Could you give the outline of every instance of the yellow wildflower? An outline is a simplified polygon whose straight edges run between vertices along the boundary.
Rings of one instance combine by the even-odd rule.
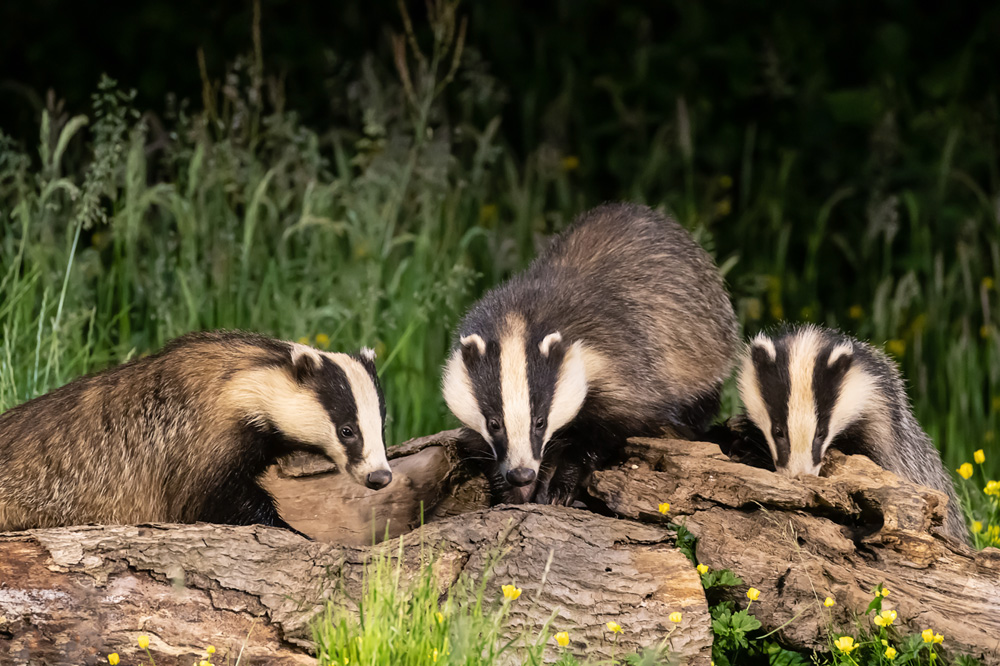
[[[989,480],[984,488],[983,492],[987,495],[993,495],[1000,494],[1000,483],[994,480]]]
[[[481,207],[479,213],[479,220],[480,224],[485,225],[494,221],[498,216],[498,207],[494,204],[486,204]]]
[[[983,278],[981,283],[984,290],[989,290],[993,289],[995,285],[992,277],[987,276]]]
[[[973,521],[972,525],[972,529],[973,533],[978,534],[982,532],[983,526],[982,522],[978,521]]]
[[[983,464],[985,461],[984,449],[980,449],[974,452],[974,462],[978,464]]]
[[[146,635],[141,635],[137,637],[137,642],[140,648],[145,650],[149,644],[149,637]]]
[[[984,440],[987,442],[992,442],[995,438],[995,432],[992,430],[987,430],[984,434]],[[996,399],[994,397],[994,411],[1000,411],[1000,406],[997,406]]]
[[[969,479],[973,474],[973,467],[971,463],[966,462],[961,465],[957,470],[958,474],[964,479]]]
[[[580,165],[580,161],[578,157],[574,155],[570,155],[561,159],[560,164],[563,170],[568,172],[578,169]]]
[[[731,213],[732,207],[731,200],[727,197],[716,204],[715,208],[715,212],[718,217],[723,217],[727,216]]]
[[[899,339],[891,339],[886,344],[886,349],[892,356],[901,357],[905,355],[906,348],[906,344],[905,340]]]
[[[674,612],[669,615],[669,621],[676,623],[680,623],[682,620],[682,612]]]
[[[439,653],[438,649],[435,648],[432,653],[431,656],[433,662],[435,663],[438,661]]]
[[[555,634],[554,638],[560,647],[565,647],[569,644],[569,639],[568,632],[563,631]]]
[[[198,665],[199,666],[212,666],[208,660],[201,660]]]
[[[668,513],[670,510],[670,502],[663,502],[658,505],[658,509],[659,513],[664,514]]]
[[[729,175],[723,175],[719,177],[719,185],[724,189],[729,189],[733,184],[733,178]]]
[[[859,305],[852,305],[849,310],[849,318],[857,320],[862,318],[864,314],[863,308]]]
[[[891,647],[887,647],[884,653],[886,658],[890,660],[894,660],[897,655],[897,650],[893,647],[889,646]]]
[[[1000,395],[993,397],[991,401],[991,406],[993,411],[1000,411]],[[989,431],[986,433],[987,437],[987,441],[991,441],[992,437],[992,431]]]
[[[834,645],[843,653],[848,654],[853,651],[856,647],[854,640],[851,636],[842,636],[834,641]]]
[[[324,333],[320,333],[315,336],[316,343],[320,346],[326,348],[328,347],[330,342],[330,337]]]
[[[825,607],[831,607],[836,604],[835,599],[829,596],[827,597],[826,597],[823,603]]]
[[[888,647],[888,642],[886,639],[882,639],[881,642],[882,645]]]
[[[759,320],[762,315],[762,306],[761,301],[757,298],[751,298],[746,301],[746,317],[752,320]]]
[[[118,666],[120,659],[118,653],[112,653],[107,656],[108,661],[111,666]]]
[[[709,570],[709,569],[708,565],[700,564],[696,566],[698,573],[702,575],[706,574]]]
[[[887,588],[883,587],[881,591],[881,595],[882,597],[886,597],[890,594],[890,590]]]
[[[989,338],[993,330],[993,327],[989,325],[984,325],[980,327],[980,334],[981,338],[985,339]]]
[[[618,623],[613,621],[606,622],[607,629],[613,633],[623,633],[623,629]]]
[[[216,652],[216,648],[212,645],[208,645],[206,649],[206,653],[210,655],[214,654]]]
[[[509,600],[516,600],[521,594],[522,590],[514,585],[509,584],[504,586],[503,584],[502,589],[504,597]]]
[[[444,617],[442,613],[437,611],[436,616],[437,621],[440,625],[444,621]]]
[[[891,626],[897,617],[897,612],[894,610],[884,610],[874,617],[873,621],[877,626],[884,627]]]
[[[308,337],[304,336],[300,337],[299,337],[297,341],[299,344],[308,345],[310,341]]]
[[[932,629],[924,629],[921,634],[922,638],[925,643],[932,643],[934,639],[934,633]]]
[[[760,597],[760,591],[756,588],[750,587],[746,593],[746,595],[751,601],[755,601]]]
[[[933,637],[933,642],[934,644],[938,644],[942,643],[944,639],[943,635],[939,633],[935,633]]]

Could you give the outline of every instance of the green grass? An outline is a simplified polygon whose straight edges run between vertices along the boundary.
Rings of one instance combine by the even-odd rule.
[[[260,43],[226,72],[226,87],[206,71],[200,105],[170,105],[159,124],[146,122],[113,80],[102,81],[86,116],[43,115],[36,146],[23,146],[0,132],[0,411],[87,373],[156,349],[170,338],[194,329],[242,328],[346,351],[365,345],[376,348],[389,407],[389,444],[453,425],[437,389],[453,326],[480,293],[527,263],[543,239],[601,197],[593,174],[615,173],[618,196],[661,207],[676,216],[713,253],[725,273],[746,334],[787,319],[823,322],[886,346],[901,364],[918,417],[953,470],[983,448],[985,461],[961,490],[983,528],[976,544],[990,545],[1000,518],[995,497],[980,490],[1000,473],[1000,164],[994,139],[998,112],[963,107],[959,95],[925,109],[878,89],[880,113],[861,127],[871,135],[870,152],[850,175],[831,175],[792,124],[782,142],[737,118],[721,140],[698,130],[720,113],[709,104],[675,95],[666,115],[647,114],[644,91],[655,86],[648,68],[636,68],[635,80],[604,81],[620,120],[578,135],[576,144],[538,139],[525,154],[516,151],[497,114],[502,89],[467,44],[455,4],[436,3],[439,13],[431,31],[402,32],[399,60],[373,58],[352,69],[354,80],[337,80],[336,99],[350,100],[346,125],[306,128],[284,104],[281,88],[267,70]],[[390,614],[361,628],[334,611],[324,632],[331,660],[349,655],[342,639],[356,631],[369,651],[385,642],[373,626],[411,627],[396,613],[409,608],[424,628],[398,654],[424,655],[460,625],[435,626],[429,593],[418,585],[415,598],[398,591],[388,562],[375,562],[371,571],[380,606],[368,600],[369,611]],[[473,636],[487,636],[500,611],[479,592],[481,607],[449,606]],[[579,125],[587,109],[571,85],[551,121]],[[625,133],[607,154],[608,132],[644,117],[641,133]],[[633,47],[633,61],[644,62],[654,48],[644,40]],[[535,113],[533,93],[515,101],[525,118]],[[828,98],[835,124],[848,95]],[[740,408],[730,386],[723,417]],[[583,76],[567,62],[568,81]]]

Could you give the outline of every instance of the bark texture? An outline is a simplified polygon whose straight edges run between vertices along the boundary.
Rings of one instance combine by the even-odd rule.
[[[261,527],[225,527],[199,524],[57,528],[0,536],[0,646],[4,664],[99,664],[112,651],[133,663],[142,657],[135,641],[138,634],[147,634],[156,664],[190,664],[207,644],[217,646],[217,664],[243,651],[243,664],[310,664],[310,621],[343,584],[342,602],[359,596],[367,548],[312,542],[284,530]],[[505,553],[489,585],[498,599],[502,583],[514,582],[524,590],[512,609],[512,627],[537,631],[554,612],[554,626],[570,632],[578,649],[585,644],[594,659],[655,644],[668,637],[674,651],[690,664],[706,665],[711,644],[710,620],[698,577],[685,557],[671,545],[673,534],[662,527],[609,518],[565,507],[525,506],[481,511],[429,524],[405,540],[414,546],[406,554],[407,572],[417,571],[419,543],[435,545],[439,558],[435,573],[444,592],[465,572],[475,578],[499,549]],[[613,619],[625,628],[614,649],[603,625]],[[667,618],[674,610],[684,613],[684,623],[675,627]]]
[[[324,462],[302,459],[287,461],[269,480],[285,520],[318,541],[270,528],[196,525],[57,528],[0,536],[0,663],[97,664],[112,650],[136,659],[135,635],[147,633],[157,664],[189,664],[208,643],[234,656],[244,649],[244,664],[310,664],[310,622],[342,580],[350,597],[357,597],[374,535],[407,533],[420,523],[421,505],[427,525],[405,538],[408,543],[437,544],[442,564],[435,571],[445,592],[463,572],[476,576],[498,548],[507,553],[494,571],[493,588],[513,581],[525,591],[513,608],[513,627],[539,627],[555,611],[554,630],[569,630],[575,651],[596,659],[655,644],[666,638],[685,663],[708,665],[712,630],[697,572],[676,548],[668,522],[682,523],[698,537],[698,559],[713,568],[729,568],[762,592],[753,613],[789,646],[825,649],[828,625],[852,627],[852,613],[864,611],[879,581],[892,590],[884,605],[896,609],[906,632],[932,628],[946,636],[945,648],[973,653],[989,664],[1000,663],[1000,550],[975,552],[940,533],[946,497],[885,472],[863,457],[834,454],[822,478],[792,479],[729,460],[715,445],[671,440],[635,440],[624,465],[594,474],[585,491],[592,511],[530,505],[483,509],[489,499],[483,480],[470,476],[456,458],[453,431],[407,444],[391,453],[394,482],[378,494],[358,487]],[[603,624],[612,619],[625,629],[614,649]],[[683,612],[680,626],[667,620],[673,611]],[[820,602],[829,594],[838,604],[827,610]],[[667,517],[657,511],[660,502],[671,502]],[[742,607],[746,587],[731,594]]]

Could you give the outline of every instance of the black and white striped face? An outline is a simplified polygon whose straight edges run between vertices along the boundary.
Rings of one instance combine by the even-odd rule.
[[[546,446],[553,434],[573,420],[582,406],[587,394],[587,381],[581,343],[566,344],[559,332],[545,329],[533,330],[518,315],[508,315],[494,334],[472,331],[464,332],[444,371],[443,392],[449,408],[464,425],[480,434],[489,445],[499,466],[499,471],[513,487],[527,486],[535,480]]]
[[[374,352],[366,348],[357,355],[323,352],[301,344],[290,343],[291,369],[270,367],[257,370],[240,380],[238,396],[243,403],[254,406],[263,421],[271,425],[302,448],[322,451],[358,483],[377,490],[389,484],[392,478],[384,443],[385,401],[376,373]]]
[[[751,341],[739,375],[739,390],[748,416],[765,435],[777,470],[789,476],[819,474],[827,450],[838,435],[862,418],[872,398],[874,378],[855,362],[853,345],[850,340],[812,326],[805,326],[775,337],[760,334]]]

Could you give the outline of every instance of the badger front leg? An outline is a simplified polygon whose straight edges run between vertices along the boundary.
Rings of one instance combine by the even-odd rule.
[[[307,538],[311,538],[294,528],[280,517],[274,498],[254,480],[240,482],[234,481],[208,499],[198,521],[220,524],[239,525],[251,525],[258,524],[286,529]]]

